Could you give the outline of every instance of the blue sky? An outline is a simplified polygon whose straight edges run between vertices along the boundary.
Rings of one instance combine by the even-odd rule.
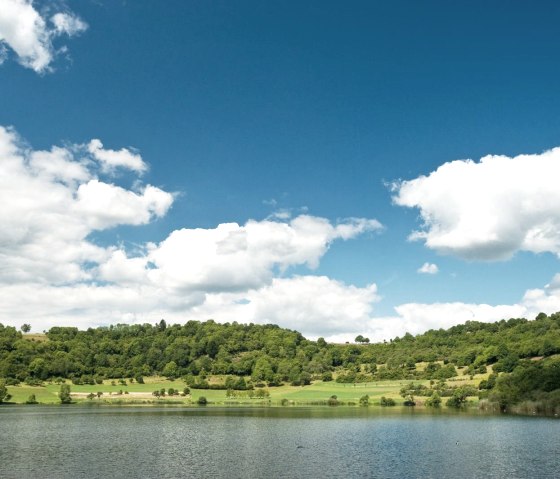
[[[0,322],[17,325],[29,321],[37,331],[58,324],[94,325],[121,322],[153,322],[163,316],[174,322],[212,317],[218,321],[271,322],[303,331],[307,336],[343,339],[365,333],[376,340],[475,319],[486,321],[559,310],[560,201],[550,180],[560,173],[560,126],[558,89],[560,41],[557,34],[560,6],[555,2],[494,1],[465,3],[438,1],[346,2],[58,1],[0,0],[0,126],[4,128],[1,163],[15,155],[20,169],[4,167],[3,216],[5,233],[0,245],[4,266],[0,270]],[[227,236],[227,256],[217,250]],[[412,242],[409,236],[420,229],[425,233]],[[506,161],[479,159],[502,154]],[[103,145],[96,150],[91,143],[95,138]],[[40,191],[53,201],[40,201]]]

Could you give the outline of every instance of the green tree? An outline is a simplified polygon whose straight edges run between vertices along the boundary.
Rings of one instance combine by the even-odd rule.
[[[3,401],[8,401],[11,399],[11,395],[8,392],[5,381],[4,380],[0,380],[0,403],[5,402]]]
[[[36,396],[35,394],[31,394],[26,401],[26,404],[38,404],[37,399],[36,401]]]
[[[31,329],[31,325],[26,323],[21,326],[21,331],[24,333],[29,333]]]
[[[380,405],[383,406],[395,406],[396,404],[396,402],[391,398],[387,398],[384,396],[383,395],[380,399]]]
[[[430,397],[425,401],[425,405],[428,407],[440,407],[442,401],[440,396],[437,391],[434,391]]]
[[[169,361],[165,366],[162,372],[163,376],[167,377],[168,378],[173,378],[177,377],[178,371],[177,364],[173,361]]]
[[[66,384],[61,384],[59,393],[59,397],[61,404],[70,404],[71,402],[71,392],[70,385]]]
[[[340,403],[338,400],[337,395],[333,395],[327,400],[327,404],[330,406],[336,406],[340,404]]]
[[[367,395],[362,396],[359,400],[360,406],[369,406],[369,395],[365,394]]]
[[[466,404],[468,395],[470,391],[464,387],[459,387],[454,390],[453,396],[446,401],[446,406],[451,407],[460,408]]]

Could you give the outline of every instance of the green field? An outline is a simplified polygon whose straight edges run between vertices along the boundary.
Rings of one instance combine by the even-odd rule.
[[[399,394],[400,388],[411,381],[379,381],[366,383],[346,384],[317,381],[307,386],[285,386],[265,388],[269,394],[269,398],[249,398],[246,392],[240,392],[241,397],[227,398],[225,390],[191,389],[188,396],[166,396],[159,399],[152,395],[152,391],[171,388],[181,391],[187,386],[182,380],[171,381],[159,377],[145,378],[145,384],[131,383],[124,386],[115,381],[106,380],[103,384],[91,385],[71,385],[72,400],[77,403],[118,404],[195,404],[200,397],[204,396],[210,404],[221,405],[249,404],[274,406],[283,404],[298,405],[311,405],[322,404],[334,395],[344,405],[358,405],[360,397],[368,394],[371,406],[377,404],[382,396],[394,399],[399,405],[403,400]],[[31,394],[35,394],[37,401],[41,404],[59,404],[58,393],[61,385],[47,383],[43,386],[30,386],[24,385],[7,387],[12,397],[10,403],[25,403]],[[451,384],[477,383],[477,380],[458,378]],[[102,392],[102,396],[89,399],[85,396],[90,393],[96,394]],[[429,381],[415,381],[427,385]],[[417,398],[421,403],[424,398]]]

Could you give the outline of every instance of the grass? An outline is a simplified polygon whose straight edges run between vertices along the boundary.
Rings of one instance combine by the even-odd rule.
[[[403,403],[399,393],[402,387],[412,381],[408,380],[389,380],[351,384],[338,383],[334,381],[325,382],[319,381],[305,387],[285,385],[267,388],[270,395],[267,399],[246,397],[226,398],[226,390],[211,390],[191,389],[191,394],[187,396],[169,396],[159,399],[152,395],[152,391],[172,388],[181,392],[187,385],[181,380],[172,381],[162,377],[144,377],[144,385],[134,382],[123,385],[117,380],[105,380],[103,384],[89,385],[78,385],[70,384],[74,402],[80,402],[127,404],[145,403],[154,404],[177,403],[187,405],[196,403],[199,398],[203,396],[212,404],[231,404],[280,405],[283,400],[288,400],[289,404],[310,405],[327,401],[334,394],[339,401],[346,404],[359,404],[359,399],[367,393],[371,404],[379,403],[381,396],[394,399],[399,404]],[[37,401],[42,404],[58,404],[59,384],[45,383],[45,386],[35,387],[24,385],[7,387],[12,398],[9,402],[21,404],[25,403],[31,394],[35,394]],[[450,386],[477,385],[483,379],[487,379],[491,369],[485,374],[477,374],[472,379],[467,375],[463,375],[464,368],[458,368],[458,376],[447,380]],[[86,397],[89,393],[96,394],[102,392],[102,396],[91,400]],[[209,382],[222,382],[224,378],[210,377]],[[416,381],[412,382],[428,385],[429,381]],[[474,402],[478,402],[478,398],[472,398]],[[420,364],[420,370],[424,364]],[[418,398],[421,402],[424,398]]]
[[[358,404],[360,397],[366,394],[370,396],[370,403],[378,402],[381,396],[395,399],[398,403],[402,401],[399,394],[401,387],[411,381],[383,381],[353,384],[342,384],[334,382],[324,382],[318,381],[305,387],[288,385],[268,388],[271,397],[265,399],[259,398],[240,397],[234,399],[226,398],[226,390],[209,390],[191,389],[191,394],[187,396],[166,396],[160,400],[150,394],[156,390],[173,388],[182,392],[186,384],[181,380],[170,381],[163,378],[145,378],[145,384],[132,383],[124,386],[115,381],[114,386],[109,379],[102,384],[90,385],[76,385],[70,384],[74,401],[81,403],[85,402],[100,403],[147,403],[164,404],[170,402],[185,404],[194,404],[203,395],[211,404],[262,404],[279,405],[284,398],[292,404],[303,405],[318,403],[325,401],[335,394],[340,402]],[[31,394],[35,394],[37,401],[42,404],[59,404],[58,395],[61,385],[45,383],[45,386],[30,386],[24,385],[7,387],[12,396],[11,403],[24,403]],[[95,394],[99,391],[103,392],[102,398],[87,399],[86,395],[90,393]],[[122,390],[123,394],[117,394]],[[139,395],[133,393],[144,393]]]

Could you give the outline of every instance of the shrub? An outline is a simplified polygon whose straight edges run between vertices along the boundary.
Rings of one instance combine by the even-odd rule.
[[[333,395],[327,400],[327,404],[330,406],[336,406],[340,404],[338,400],[336,395]]]
[[[61,404],[70,404],[71,402],[71,393],[70,386],[66,384],[62,384],[60,387],[59,397]]]
[[[200,405],[206,405],[208,402],[206,397],[204,396],[200,396],[197,401],[197,404]]]
[[[438,391],[434,391],[431,396],[425,401],[425,405],[428,407],[438,407],[440,406],[442,401],[440,395],[436,392]]]
[[[396,402],[391,398],[387,398],[384,396],[382,396],[380,400],[380,405],[383,406],[395,406],[396,404]]]

